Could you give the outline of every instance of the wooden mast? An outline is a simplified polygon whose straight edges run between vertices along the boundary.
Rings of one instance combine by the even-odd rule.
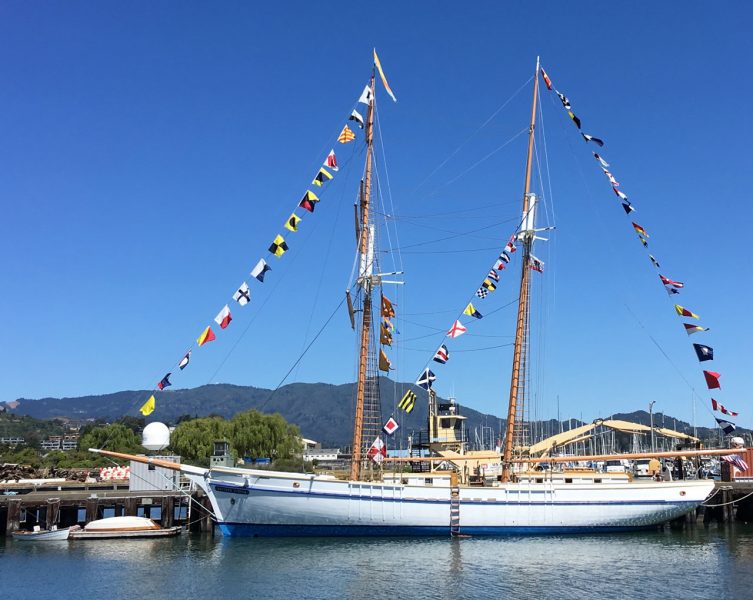
[[[370,237],[369,216],[372,167],[374,107],[375,97],[375,78],[373,70],[370,85],[372,92],[371,102],[368,107],[365,129],[366,151],[366,158],[364,179],[360,199],[360,239],[359,250],[363,271],[360,275],[360,283],[363,289],[363,305],[360,335],[360,344],[356,398],[356,404],[350,474],[350,480],[359,480],[362,460],[362,440],[364,405],[367,380],[367,372],[372,320],[372,282],[369,273],[368,261]]]
[[[516,416],[519,390],[525,385],[525,364],[521,367],[523,353],[527,354],[527,341],[529,310],[530,266],[531,247],[534,235],[530,233],[523,236],[522,270],[512,371],[503,455],[503,481],[509,481],[513,448]],[[528,214],[530,207],[530,187],[538,91],[539,59],[538,56],[534,78],[534,85],[529,134],[522,216],[522,223],[529,223]]]

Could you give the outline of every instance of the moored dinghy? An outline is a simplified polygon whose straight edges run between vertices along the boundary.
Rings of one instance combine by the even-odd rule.
[[[149,518],[130,516],[121,516],[101,519],[90,522],[82,529],[72,532],[70,538],[78,540],[95,539],[167,537],[179,535],[182,527],[178,526],[163,529],[156,523]]]

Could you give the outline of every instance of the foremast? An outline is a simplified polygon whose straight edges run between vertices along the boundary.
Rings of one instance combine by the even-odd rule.
[[[535,237],[534,224],[535,197],[531,194],[530,189],[538,92],[538,78],[540,67],[539,58],[537,57],[530,122],[521,225],[518,239],[522,246],[521,277],[512,370],[503,453],[503,481],[510,481],[513,452],[517,429],[523,424],[525,403],[528,356],[528,342],[530,307],[530,267],[533,241]]]
[[[363,185],[360,197],[360,218],[359,253],[361,258],[358,282],[362,289],[362,306],[360,328],[360,337],[354,427],[351,464],[349,479],[354,481],[360,479],[363,456],[363,437],[364,409],[369,372],[369,363],[372,328],[372,287],[373,235],[370,220],[370,198],[372,187],[373,132],[375,97],[375,74],[372,70],[370,85],[372,92],[371,101],[368,105],[365,127],[366,156]]]

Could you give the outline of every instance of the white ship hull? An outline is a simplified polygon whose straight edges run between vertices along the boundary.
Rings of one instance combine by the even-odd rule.
[[[450,535],[451,501],[450,487],[343,481],[309,475],[227,468],[221,473],[212,470],[210,478],[191,476],[208,493],[221,531],[227,536],[249,536]],[[708,497],[714,486],[713,481],[558,483],[546,480],[542,483],[511,483],[488,487],[459,487],[459,530],[462,534],[487,535],[565,533],[621,531],[651,527],[691,512]]]

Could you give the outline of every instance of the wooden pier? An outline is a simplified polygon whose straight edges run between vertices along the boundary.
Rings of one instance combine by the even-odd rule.
[[[127,484],[109,483],[83,484],[76,482],[62,484],[29,486],[22,484],[0,486],[0,535],[10,535],[18,529],[30,529],[37,524],[44,529],[56,524],[60,528],[78,524],[84,526],[90,522],[108,516],[141,516],[155,520],[164,528],[176,525],[188,525],[192,531],[214,532],[214,524],[211,517],[208,499],[201,491],[161,490],[131,492]]]

